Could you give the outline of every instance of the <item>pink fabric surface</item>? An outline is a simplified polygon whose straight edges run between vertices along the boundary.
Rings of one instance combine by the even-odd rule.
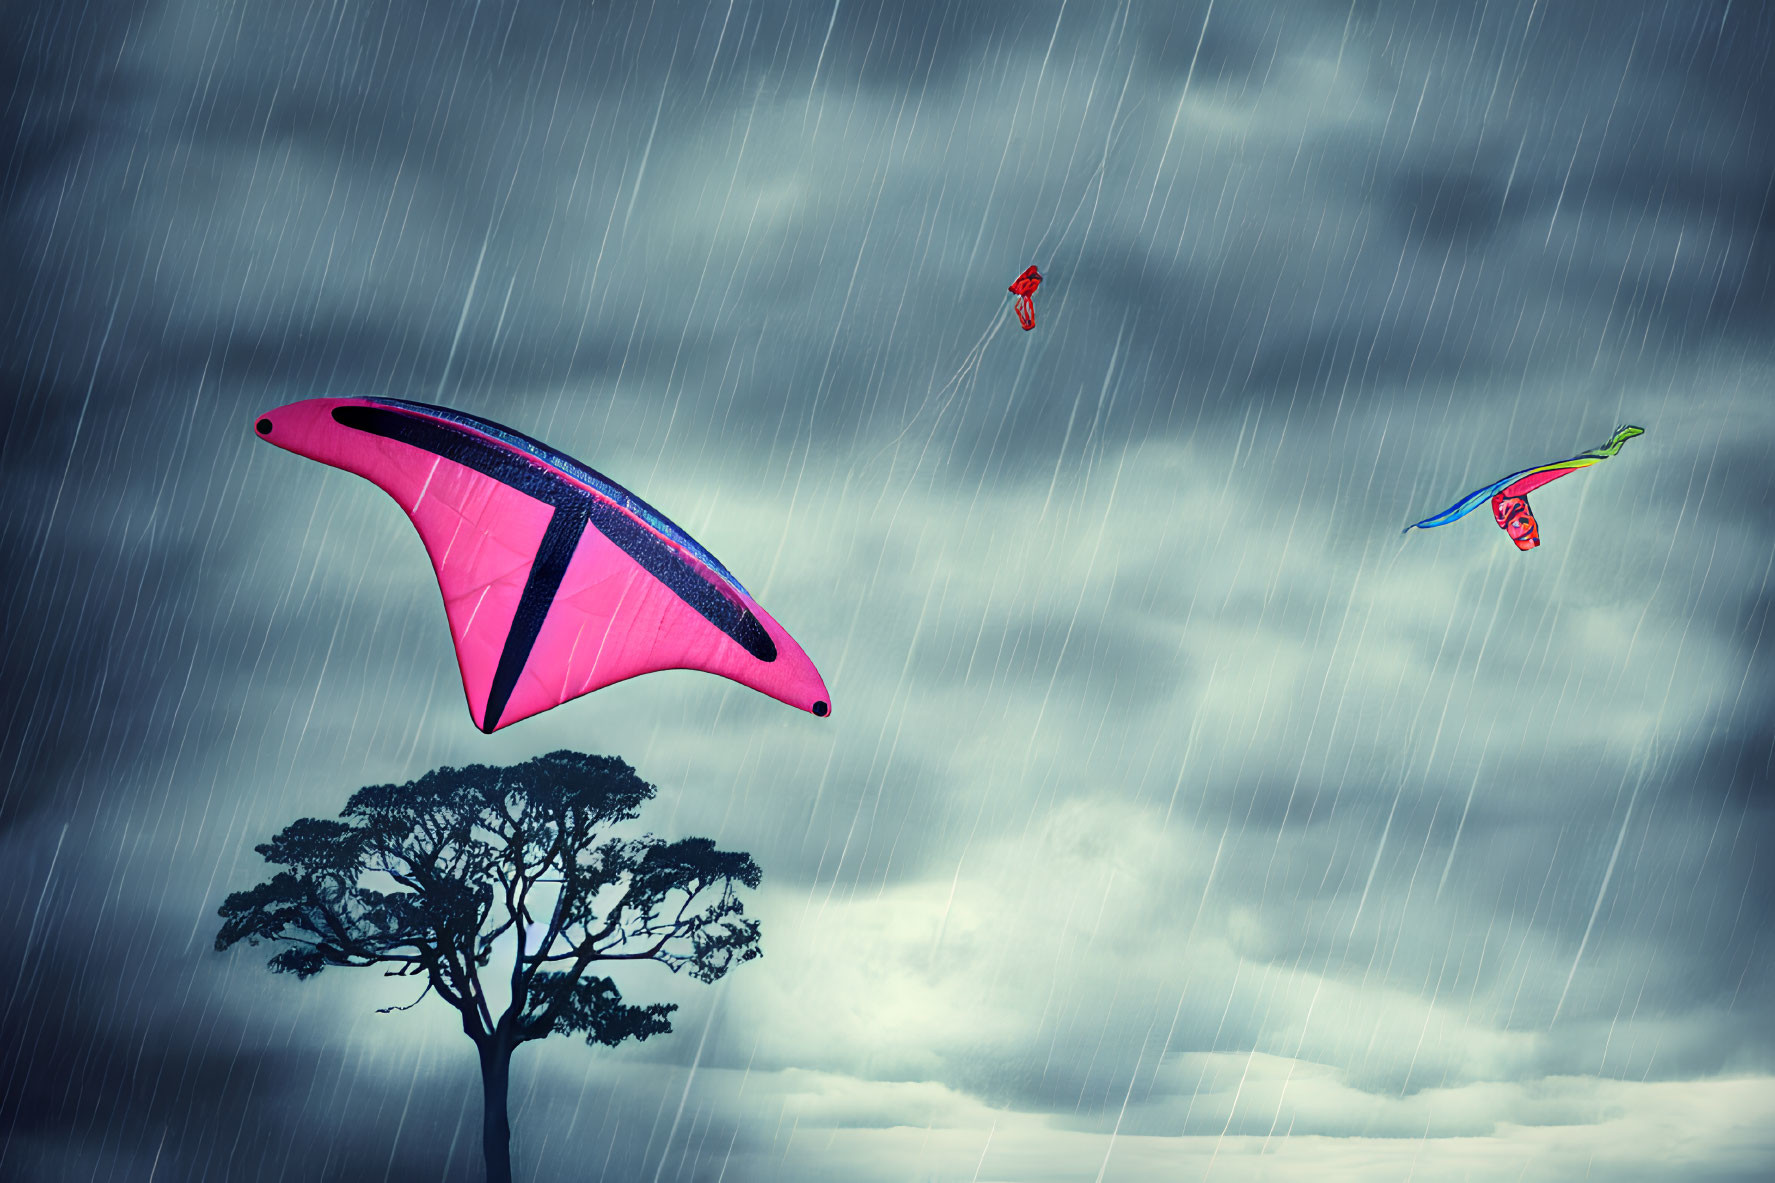
[[[444,601],[470,711],[480,721],[537,550],[555,510],[552,506],[475,470],[424,449],[342,425],[331,417],[336,406],[379,405],[362,399],[311,399],[277,408],[256,421],[261,437],[279,447],[365,477],[391,495],[414,523],[432,563]],[[697,569],[722,595],[750,610],[777,646],[775,660],[760,661],[589,523],[580,538],[530,653],[495,730],[612,683],[656,670],[683,668],[716,673],[804,710],[827,714],[831,703],[822,678],[799,644],[753,600],[730,589],[684,549],[621,506],[616,507]],[[595,489],[484,434],[488,442],[609,505],[616,505]]]
[[[1530,473],[1500,490],[1502,496],[1525,497],[1535,490],[1554,480],[1579,470],[1583,466],[1576,465],[1571,467],[1546,469]]]

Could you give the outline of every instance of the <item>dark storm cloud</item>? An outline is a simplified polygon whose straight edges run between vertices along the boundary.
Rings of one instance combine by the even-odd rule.
[[[95,392],[96,382],[33,380],[15,403],[1,445],[10,511],[0,530],[9,563],[0,596],[10,626],[0,647],[0,703],[8,767],[0,824],[9,824],[72,789],[76,764],[102,779],[105,771],[163,754],[193,717],[180,711],[181,690],[189,686],[211,605],[185,590],[200,584],[214,554],[214,529],[200,532],[164,504],[215,486],[205,432],[193,433],[194,414],[170,415]]]
[[[648,326],[586,287],[596,267],[548,258],[575,216],[593,210],[614,255],[640,247],[629,229],[649,161],[659,195],[661,157],[708,126],[710,106],[753,96],[759,71],[785,78],[817,70],[844,91],[872,78],[900,87],[893,47],[964,67],[980,37],[1000,34],[980,18],[851,7],[829,30],[808,11],[739,6],[724,17],[705,5],[556,5],[355,8],[328,17],[300,8],[264,12],[168,7],[154,30],[132,26],[161,56],[121,46],[111,88],[75,90],[63,113],[34,114],[15,168],[11,242],[32,289],[61,289],[60,301],[20,300],[13,309],[27,338],[54,337],[57,355],[93,358],[95,345],[70,343],[68,320],[99,322],[121,298],[124,314],[106,362],[113,372],[140,354],[152,379],[193,381],[207,362],[243,379],[364,384],[400,392],[453,377],[458,388],[567,382],[610,372],[633,349],[637,369],[656,366],[684,333],[652,341]],[[51,62],[86,39],[42,17],[51,30],[21,51]],[[696,280],[680,270],[664,279],[666,304],[679,307]],[[690,337],[690,358],[727,356],[727,342]],[[75,64],[41,88],[71,92]],[[646,307],[647,283],[624,284]],[[504,368],[495,373],[483,359],[497,352]]]
[[[1506,231],[1506,218],[1513,227],[1539,204],[1531,199],[1532,188],[1526,184],[1512,194],[1501,178],[1458,161],[1424,161],[1420,166],[1402,168],[1391,183],[1390,199],[1393,217],[1410,231],[1415,229],[1432,244],[1465,249],[1478,246]]]
[[[1612,23],[1577,60],[1540,15],[1525,34],[1501,11],[1453,37],[1446,24],[1387,26],[1386,51],[1370,59],[1345,52],[1379,16],[1315,12],[1297,21],[1254,12],[1145,14],[1131,32],[1104,12],[1062,18],[1065,38],[1021,20],[840,5],[825,28],[813,12],[632,6],[586,13],[565,5],[512,9],[353,10],[328,23],[298,9],[267,17],[181,15],[157,35],[181,55],[228,38],[229,54],[124,66],[129,95],[89,140],[116,148],[88,162],[103,184],[30,187],[17,239],[34,241],[34,287],[82,274],[63,299],[20,310],[32,337],[91,358],[66,326],[120,315],[108,366],[144,359],[140,376],[191,381],[208,363],[229,378],[407,394],[505,392],[613,377],[711,385],[758,323],[825,303],[855,306],[850,332],[813,332],[733,396],[749,414],[794,408],[826,439],[901,420],[917,384],[909,355],[866,344],[857,321],[906,304],[888,228],[859,240],[849,223],[927,204],[940,174],[891,149],[869,165],[879,176],[833,191],[823,175],[799,231],[776,238],[776,258],[671,247],[635,209],[686,196],[673,164],[698,137],[722,136],[718,152],[738,161],[745,131],[708,113],[727,98],[757,110],[746,74],[827,79],[800,104],[821,122],[829,99],[893,102],[869,80],[907,50],[936,69],[932,106],[1006,89],[1008,63],[1025,53],[1051,55],[1049,93],[1093,98],[1076,130],[1006,154],[991,172],[968,161],[994,205],[954,197],[942,219],[997,253],[1043,225],[1061,232],[1047,389],[1089,386],[1105,360],[1089,343],[1130,324],[1143,354],[1116,433],[1168,431],[1266,399],[1294,410],[1339,395],[1483,377],[1527,324],[1560,326],[1541,335],[1543,366],[1655,323],[1690,347],[1761,300],[1756,235],[1767,210],[1758,109],[1710,97],[1695,141],[1648,137],[1638,94],[1686,94],[1698,62],[1639,44]],[[1309,61],[1343,58],[1388,101],[1351,128],[1288,129],[1259,108],[1249,127],[1296,143],[1297,162],[1253,161],[1281,187],[1240,203],[1243,227],[1178,238],[1180,213],[1210,221],[1228,186],[1149,172],[1185,77],[1196,94],[1242,111]],[[1447,105],[1423,80],[1464,69],[1476,88],[1497,61],[1558,92],[1557,130],[1493,94],[1483,112]],[[1144,65],[1099,185],[1058,184],[1048,174],[1109,128],[1113,74],[1132,52]],[[1093,221],[1104,194],[1134,206],[1150,181],[1161,220],[1107,221],[1077,260],[1080,209]],[[1001,445],[1039,453],[1057,444],[1067,417],[1051,410],[1017,415]],[[816,262],[834,251],[890,279],[885,287]],[[96,253],[69,248],[101,224],[125,233]],[[713,261],[724,289],[754,292],[733,301],[699,291]],[[976,439],[1001,418],[980,406],[961,430]],[[596,264],[561,245],[597,233]],[[860,375],[887,379],[867,401],[851,394]],[[1552,248],[1535,241],[1542,217],[1561,226]],[[1619,76],[1654,71],[1622,102]],[[1588,146],[1567,124],[1598,121]],[[751,168],[774,168],[768,149],[754,148]],[[819,164],[782,159],[798,175]]]
[[[1452,40],[1469,48],[1468,69],[1475,74],[1501,61],[1519,71],[1506,87],[1501,72],[1487,90],[1479,127],[1451,128],[1492,160],[1492,176],[1503,175],[1502,156],[1509,156],[1513,185],[1529,186],[1531,217],[1556,207],[1578,219],[1600,217],[1622,238],[1626,221],[1663,217],[1692,231],[1690,249],[1706,250],[1710,238],[1732,241],[1733,255],[1718,282],[1688,298],[1719,302],[1697,318],[1704,329],[1730,327],[1731,303],[1767,298],[1768,210],[1775,160],[1770,133],[1775,111],[1766,89],[1745,83],[1768,68],[1774,24],[1762,7],[1731,16],[1729,4],[1659,4],[1620,12],[1597,6],[1553,5],[1538,8],[1531,22],[1509,8],[1457,6],[1407,17],[1405,23],[1451,17],[1461,26]],[[1412,55],[1408,47],[1393,56],[1402,62]]]
[[[100,123],[98,113],[127,94],[114,63],[117,47],[152,6],[139,0],[96,0],[73,11],[62,5],[39,3],[14,7],[0,43],[0,70],[14,83],[1,110],[13,133],[0,143],[0,197],[10,203],[22,189],[79,154]]]
[[[839,7],[827,31],[810,11],[729,13],[635,5],[585,14],[569,6],[520,6],[504,22],[479,7],[346,13],[330,24],[298,10],[251,21],[240,14],[174,21],[165,39],[201,46],[227,35],[237,47],[201,72],[136,64],[115,125],[92,138],[148,134],[180,168],[124,164],[114,196],[87,218],[148,219],[143,247],[176,269],[167,295],[195,308],[181,313],[191,344],[169,343],[151,311],[134,331],[161,337],[151,354],[186,379],[205,356],[244,349],[268,374],[421,387],[442,376],[455,341],[459,384],[556,382],[608,372],[615,329],[576,305],[573,278],[542,260],[566,184],[589,209],[621,204],[623,182],[708,124],[707,109],[750,68],[786,75],[815,66],[844,95],[909,45],[962,69],[992,44],[996,58],[1035,48],[1040,33],[971,16]],[[1386,295],[1402,262],[1414,260],[1398,302],[1423,300],[1450,260],[1437,246],[1461,246],[1458,263],[1499,232],[1479,232],[1507,192],[1537,213],[1557,202],[1576,220],[1656,207],[1761,224],[1768,171],[1757,167],[1759,112],[1746,101],[1729,124],[1718,94],[1694,144],[1651,141],[1626,110],[1620,129],[1585,156],[1562,135],[1484,126],[1484,158],[1458,163],[1475,122],[1469,112],[1390,113],[1382,140],[1359,140],[1362,185],[1398,223],[1337,269],[1356,294]],[[1357,333],[1368,387],[1484,364],[1486,348],[1397,316],[1385,300],[1365,317],[1291,328],[1286,311],[1260,341],[1201,336],[1200,352],[1162,353],[1163,372],[1197,372],[1175,399],[1225,401],[1284,388],[1324,393],[1339,376],[1327,342]],[[1353,22],[1223,13],[1202,32],[1196,12],[1145,22],[1131,39],[1153,62],[1142,82],[1155,106],[1179,67],[1208,94],[1250,95],[1258,58],[1333,51],[1349,41]],[[1559,25],[1520,35],[1502,12],[1476,21],[1466,46],[1471,72],[1494,52],[1562,87],[1561,110],[1612,124],[1614,70],[1662,70],[1673,79],[1633,90],[1688,95],[1688,71],[1712,77],[1693,53],[1681,61],[1586,17],[1587,56],[1574,64]],[[1244,282],[1142,291],[1152,246],[1129,242],[1142,264],[1067,273],[1076,305],[1185,308],[1198,323],[1253,323],[1293,278],[1283,258],[1258,259]],[[1077,85],[1068,75],[1128,49],[1112,18],[1085,15],[1056,46],[1055,86]],[[1394,105],[1426,71],[1462,64],[1441,23],[1377,59],[1399,64]],[[255,161],[252,221],[210,218],[205,162],[233,171],[240,155]],[[1016,213],[1017,194],[1038,192],[1059,147],[1010,155],[1002,196],[1012,213],[994,226],[1039,225],[1053,208]],[[1511,324],[1522,310],[1510,300],[1462,305],[1457,291],[1439,315]],[[1311,162],[1345,147],[1310,134],[1301,140],[1303,197],[1322,190],[1327,169]],[[31,226],[53,242],[62,202],[41,191]],[[458,341],[454,329],[477,260],[487,281]],[[178,279],[179,237],[216,260]],[[1665,313],[1708,298],[1720,280],[1702,275],[1688,298],[1658,301]],[[561,366],[567,340],[588,344],[603,364]],[[691,339],[689,364],[726,355],[720,339]],[[521,276],[516,307],[496,315],[499,280]],[[803,401],[819,396],[820,378],[804,373],[794,385]],[[87,283],[86,317],[98,317],[104,283]],[[637,361],[658,366],[663,351],[643,334]],[[1582,301],[1599,278],[1580,274],[1564,281]],[[659,82],[658,102],[647,112],[635,89]],[[491,375],[475,360],[498,351],[505,373]],[[1104,185],[1135,189],[1145,176],[1109,176]],[[367,255],[381,278],[351,278]],[[55,253],[56,266],[105,264]],[[1692,193],[1670,193],[1671,177],[1686,177]],[[502,84],[515,70],[529,81],[520,91]],[[402,242],[397,229],[417,216],[417,232]],[[704,72],[696,104],[682,93]],[[281,49],[292,42],[314,47],[293,57]],[[953,98],[961,76],[938,80]],[[839,373],[866,370],[840,356]]]
[[[187,941],[166,916],[144,914],[126,902],[110,898],[109,874],[87,878],[77,843],[64,829],[18,877],[40,888],[19,939],[20,969],[9,991],[0,1030],[9,1050],[0,1098],[0,1120],[7,1129],[0,1165],[10,1179],[57,1179],[79,1170],[111,1169],[146,1175],[161,1158],[169,1168],[190,1172],[232,1141],[243,1162],[264,1163],[302,1149],[266,1126],[264,1114],[289,1104],[298,1079],[326,1071],[314,1056],[242,1039],[243,1030],[178,1000],[190,998],[189,962],[177,952]],[[104,942],[79,939],[95,915],[108,925]]]
[[[922,649],[920,664],[924,678],[935,684],[950,683],[972,684],[979,677],[989,686],[1000,678],[1022,685],[1062,679],[1069,684],[1060,692],[1066,697],[1092,702],[1110,701],[1116,710],[1138,709],[1143,698],[1168,696],[1183,673],[1172,656],[1154,645],[1138,631],[1097,613],[1086,619],[1031,617],[1013,608],[980,621],[971,629],[958,617]],[[1063,655],[1074,647],[1086,659],[1068,664]]]
[[[706,1176],[790,1177],[794,1115],[696,1091],[682,1074],[832,1072],[866,1084],[926,1082],[1104,1132],[1157,1133],[1266,1134],[1284,1107],[1235,1108],[1253,1053],[1339,1067],[1338,1090],[1294,1132],[1422,1137],[1430,1115],[1360,1105],[1557,1074],[1628,1081],[1768,1070],[1769,957],[1753,936],[1768,912],[1773,686],[1764,674],[1772,503],[1757,365],[1771,297],[1771,12],[1750,4],[1206,5],[535,4],[220,6],[93,2],[8,12],[0,192],[4,604],[0,744],[8,943],[29,953],[7,1004],[6,1170],[22,1178],[117,1176],[471,1177],[476,1134],[465,1046],[351,1056],[371,1007],[335,983],[299,988],[206,948],[216,896],[250,881],[250,845],[300,814],[331,815],[352,785],[542,745],[623,749],[676,795],[661,816],[735,825],[779,888],[749,1011],[586,1070],[583,1049],[540,1060],[518,1139],[537,1171],[570,1174],[587,1161],[563,1130],[609,1144],[609,1177]],[[365,485],[256,446],[245,424],[268,405],[325,391],[437,398],[505,419],[629,480],[652,475],[691,513],[779,490],[800,516],[747,537],[734,569],[818,592],[795,606],[843,672],[854,729],[829,757],[765,710],[682,679],[605,692],[606,707],[471,741],[430,575],[396,511]],[[1391,558],[1396,526],[1517,465],[1591,443],[1619,400],[1653,432],[1579,491],[1549,492],[1542,565],[1497,575],[1442,535]],[[1028,261],[1047,270],[1033,335],[1002,326],[983,379],[963,361]],[[872,1093],[839,1104],[837,1126],[918,1129],[944,1113]],[[1436,1116],[1437,1137],[1546,1117],[1531,1101]],[[777,570],[785,529],[818,553],[819,576]],[[922,1005],[855,1023],[886,979]],[[1370,587],[1431,579],[1426,553],[1459,574],[1374,605]],[[1649,756],[1621,750],[1665,693]],[[1058,812],[1062,847],[1014,845]],[[811,963],[801,996],[763,972]],[[822,915],[873,923],[845,946]],[[1207,845],[1134,850],[1200,828]],[[1588,1093],[1557,1112],[1593,1121]]]

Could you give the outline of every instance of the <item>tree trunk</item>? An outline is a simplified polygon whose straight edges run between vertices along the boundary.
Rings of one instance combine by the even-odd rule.
[[[510,1128],[508,1114],[509,1077],[512,1048],[495,1036],[479,1043],[483,1090],[483,1149],[488,1183],[511,1183],[512,1177],[510,1161]]]

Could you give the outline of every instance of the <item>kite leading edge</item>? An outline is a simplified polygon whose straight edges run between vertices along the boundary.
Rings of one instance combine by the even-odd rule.
[[[1616,455],[1627,440],[1644,433],[1644,428],[1623,424],[1605,445],[1570,458],[1520,471],[1470,493],[1445,511],[1405,527],[1403,533],[1415,528],[1431,528],[1448,524],[1462,518],[1489,499],[1497,525],[1506,531],[1519,550],[1527,550],[1540,546],[1538,525],[1527,500],[1527,494],[1554,480]]]
[[[680,667],[715,673],[820,717],[830,713],[830,698],[819,672],[796,641],[762,608],[717,559],[675,524],[623,487],[558,451],[498,424],[442,407],[391,398],[318,398],[287,404],[256,418],[256,433],[279,447],[367,478],[392,496],[412,520],[430,557],[442,592],[471,716],[488,733],[604,686],[649,672]]]

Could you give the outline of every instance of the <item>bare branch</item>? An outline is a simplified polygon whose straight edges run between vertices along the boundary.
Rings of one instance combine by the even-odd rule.
[[[429,981],[422,993],[411,1002],[404,1005],[379,1008],[376,1013],[384,1014],[407,1010],[418,1004],[432,989],[432,985]]]

